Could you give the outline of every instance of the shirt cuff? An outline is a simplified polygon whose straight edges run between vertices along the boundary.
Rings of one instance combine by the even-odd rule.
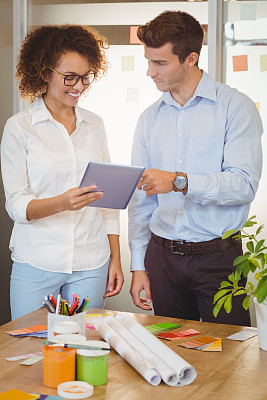
[[[131,266],[130,270],[131,272],[139,270],[145,270],[144,261],[144,254],[136,253],[131,255]]]
[[[28,195],[30,196],[24,196],[19,199],[17,199],[13,208],[13,212],[10,213],[12,219],[18,223],[23,223],[27,224],[32,222],[27,219],[27,212],[26,214],[27,207],[30,201],[34,200],[37,198],[33,195]]]
[[[104,221],[105,225],[107,234],[111,234],[120,235],[120,222],[118,221],[110,220],[106,220]]]
[[[201,203],[203,196],[201,193],[205,192],[206,182],[206,178],[208,178],[204,175],[190,174],[187,173],[188,181],[188,190],[185,196],[196,203]]]

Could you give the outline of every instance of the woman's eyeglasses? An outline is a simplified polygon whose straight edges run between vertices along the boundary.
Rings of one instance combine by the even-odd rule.
[[[95,73],[93,72],[88,73],[81,76],[77,74],[74,74],[64,75],[50,67],[48,67],[50,70],[56,73],[63,78],[64,78],[64,84],[67,86],[74,86],[78,83],[81,78],[83,85],[91,85],[95,78]]]

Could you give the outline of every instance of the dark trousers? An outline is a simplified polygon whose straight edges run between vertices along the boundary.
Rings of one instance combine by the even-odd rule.
[[[238,256],[242,254],[242,246],[239,242],[234,246],[221,251],[198,255],[183,255],[175,254],[169,249],[157,243],[151,238],[147,248],[145,259],[145,266],[150,280],[153,306],[155,315],[165,316],[185,319],[227,324],[250,326],[250,317],[249,312],[243,309],[242,304],[244,296],[233,296],[231,313],[227,314],[223,307],[220,311],[216,319],[213,315],[213,298],[223,280],[227,280],[227,277],[236,269],[233,266],[233,260]],[[245,278],[240,283],[245,286],[246,282]]]

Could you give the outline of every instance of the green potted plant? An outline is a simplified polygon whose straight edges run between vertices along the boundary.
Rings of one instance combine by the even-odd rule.
[[[234,272],[228,276],[228,281],[222,281],[218,291],[214,297],[214,305],[213,313],[216,318],[220,310],[223,306],[227,313],[231,313],[233,296],[246,295],[243,302],[243,306],[246,310],[249,308],[251,296],[254,297],[259,343],[261,349],[267,351],[267,268],[267,248],[265,245],[265,239],[257,239],[263,228],[263,225],[259,226],[254,234],[247,233],[246,228],[250,228],[258,223],[253,220],[257,217],[252,215],[243,226],[240,233],[233,236],[236,240],[242,238],[247,239],[246,246],[246,251],[243,255],[236,258],[233,264],[236,268]],[[242,274],[247,277],[249,273],[253,274],[256,284],[248,281],[245,287],[239,284]],[[222,237],[224,239],[234,234],[237,230],[227,230]]]

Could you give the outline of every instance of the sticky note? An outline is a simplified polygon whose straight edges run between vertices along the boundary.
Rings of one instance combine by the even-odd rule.
[[[134,71],[135,69],[135,56],[122,56],[121,59],[121,71],[123,72],[130,71]]]
[[[248,71],[248,56],[246,55],[237,55],[239,56],[234,56],[232,57],[233,63],[233,72],[246,71]]]
[[[14,389],[10,390],[0,393],[0,400],[15,400],[13,399],[20,400],[31,400],[38,399],[37,395],[30,394],[17,389]]]
[[[126,95],[126,101],[129,102],[133,103],[137,103],[139,102],[140,94],[140,89],[138,88],[127,88]]]
[[[260,103],[259,102],[255,102],[255,104],[257,108],[258,112],[260,112]]]
[[[243,4],[241,5],[240,14],[240,20],[256,20],[257,12],[257,4]]]
[[[137,31],[139,26],[131,26],[130,29],[130,44],[141,44],[141,42],[138,38],[137,35]]]
[[[261,72],[266,71],[267,71],[267,55],[261,55],[260,58],[260,62]]]

